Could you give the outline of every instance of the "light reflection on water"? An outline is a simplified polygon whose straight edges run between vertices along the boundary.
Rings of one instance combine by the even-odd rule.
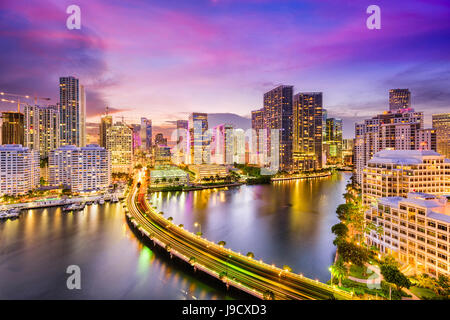
[[[135,236],[126,223],[121,204],[88,205],[82,213],[63,213],[60,208],[33,210],[22,213],[20,219],[0,222],[0,299],[193,299],[226,299],[231,298],[224,289],[204,283],[145,246]],[[278,182],[273,185],[255,186],[243,186],[227,190],[213,189],[185,193],[177,192],[152,194],[151,200],[167,217],[172,216],[176,224],[183,223],[188,230],[199,231],[192,225],[199,221],[204,236],[213,241],[226,240],[227,246],[243,253],[254,252],[256,258],[281,266],[287,264],[296,272],[325,281],[329,278],[327,269],[332,260],[334,250],[330,228],[337,220],[334,209],[343,201],[342,196],[349,174],[339,174],[329,178],[301,181]],[[82,272],[82,291],[66,289],[66,267],[73,264],[79,265]]]
[[[172,216],[175,224],[184,224],[185,228],[194,232],[198,231],[194,224],[196,222],[200,223],[202,232],[206,238],[215,242],[222,240],[226,241],[226,246],[244,254],[250,251],[254,253],[257,259],[262,259],[269,264],[274,263],[279,266],[288,265],[297,273],[324,281],[329,279],[328,267],[332,263],[335,249],[332,243],[334,237],[331,231],[331,226],[338,222],[335,212],[337,206],[343,202],[343,195],[350,173],[337,173],[331,177],[307,180],[280,181],[270,185],[241,186],[227,190],[213,189],[189,192],[156,193],[150,196],[150,201],[167,217]]]

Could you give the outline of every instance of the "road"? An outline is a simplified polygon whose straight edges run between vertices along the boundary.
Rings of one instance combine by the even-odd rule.
[[[353,295],[345,291],[279,268],[251,258],[209,241],[186,230],[181,226],[176,225],[166,219],[151,206],[146,197],[146,187],[140,176],[138,182],[134,183],[126,199],[127,216],[140,232],[147,236],[156,244],[166,249],[170,254],[184,260],[192,265],[197,270],[201,270],[223,281],[227,287],[231,285],[239,289],[262,299],[287,299],[310,300],[337,299],[354,299]]]

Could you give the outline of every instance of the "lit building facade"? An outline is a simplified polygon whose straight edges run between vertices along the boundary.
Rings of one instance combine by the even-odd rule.
[[[385,197],[378,199],[377,204],[371,207],[366,213],[366,219],[376,225],[382,227],[382,234],[372,231],[366,235],[368,244],[378,247],[381,253],[388,253],[394,256],[402,262],[413,266],[417,272],[426,273],[436,277],[440,275],[450,276],[450,196],[440,196],[424,193],[409,193],[404,197]]]
[[[252,148],[252,152],[250,160],[251,163],[263,166],[267,164],[267,135],[264,129],[264,108],[259,109],[251,111],[252,136],[252,140],[251,142]]]
[[[284,171],[291,171],[292,167],[292,147],[293,113],[293,86],[285,85],[281,85],[265,93],[264,98],[263,117],[265,134],[267,135],[267,143],[268,165],[273,169]]]
[[[299,93],[294,96],[293,109],[293,171],[308,171],[321,169],[323,165],[322,157],[323,153],[323,121],[322,92],[314,92],[310,93]]]
[[[104,148],[97,145],[89,145],[80,148],[75,146],[70,145],[68,146],[63,146],[50,152],[49,157],[49,184],[52,186],[65,186],[69,188],[74,192],[100,191],[108,188],[111,183],[111,172],[110,153]]]
[[[208,117],[206,113],[191,113],[189,117],[189,121],[188,125],[189,127],[190,143],[190,164],[210,164],[210,134],[208,126]]]
[[[389,92],[389,110],[392,112],[396,112],[403,109],[410,109],[411,107],[411,94],[409,90],[410,89],[391,89]]]
[[[187,164],[190,151],[190,137],[188,133],[188,120],[177,120],[176,125],[175,137],[176,144],[172,150],[172,161],[176,164]]]
[[[342,120],[335,118],[327,118],[324,126],[325,130],[324,142],[323,144],[326,149],[325,155],[327,164],[338,165],[342,164],[343,159],[342,150],[343,146],[342,129]]]
[[[445,155],[448,158],[450,158],[450,113],[444,113],[440,114],[432,114],[432,125],[436,132],[437,147],[436,151],[441,154]]]
[[[7,144],[3,145],[0,145],[0,195],[13,195],[15,196],[27,193],[29,191],[39,187],[40,175],[40,163],[38,151],[32,150],[21,145],[13,144]]]
[[[345,166],[351,166],[353,165],[354,151],[354,139],[343,139],[343,145],[342,149],[343,163]]]
[[[226,166],[224,165],[212,164],[202,164],[200,165],[189,165],[189,170],[190,170],[195,173],[195,177],[196,181],[200,181],[206,178],[214,177],[215,178],[217,176],[221,178],[225,177],[228,175],[228,171]]]
[[[19,112],[12,112],[2,112],[2,144],[15,144],[24,145],[24,114]]]
[[[375,154],[373,158],[369,161],[363,172],[362,195],[363,205],[375,205],[377,200],[382,197],[390,197],[395,196],[404,197],[411,192],[421,192],[439,195],[450,194],[450,161],[443,156],[433,151],[407,150],[384,150]]]
[[[79,79],[71,76],[69,77],[60,77],[60,104],[59,108],[60,120],[60,145],[67,145],[84,146],[86,142],[86,134],[85,119],[86,111],[84,87],[79,85]]]
[[[60,123],[59,110],[57,106],[46,106],[28,105],[24,107],[25,123],[24,129],[25,139],[25,146],[33,150],[39,151],[40,157],[43,158],[47,158],[50,151],[59,147],[59,133]]]
[[[113,121],[112,116],[108,115],[106,115],[101,117],[100,125],[99,130],[99,145],[102,147],[106,148],[106,143],[107,131],[112,125]]]
[[[112,173],[126,173],[128,174],[132,172],[133,164],[133,129],[124,123],[118,122],[107,129],[106,149],[110,151],[111,155],[111,163]]]
[[[217,126],[212,129],[211,146],[210,144],[211,156],[211,162],[217,164],[233,164],[234,160],[233,158],[234,152],[234,142],[233,144],[234,132],[233,125],[229,124],[222,124]]]
[[[362,183],[363,169],[376,152],[386,149],[397,150],[419,150],[421,142],[419,132],[423,127],[423,113],[410,111],[406,112],[386,112],[366,120],[362,123],[355,124],[355,163],[356,181],[360,184]]]

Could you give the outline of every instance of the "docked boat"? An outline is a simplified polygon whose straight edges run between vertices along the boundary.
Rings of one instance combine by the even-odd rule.
[[[101,197],[98,201],[98,204],[103,205],[105,202],[106,201],[102,198]]]
[[[67,206],[63,207],[62,211],[76,211],[84,209],[85,205],[84,203],[74,203]]]
[[[11,210],[5,211],[0,212],[0,219],[10,219],[19,217],[20,213],[20,209],[9,209]]]
[[[111,199],[112,204],[113,203],[115,203],[119,202],[119,200],[117,196],[115,195],[113,195]]]

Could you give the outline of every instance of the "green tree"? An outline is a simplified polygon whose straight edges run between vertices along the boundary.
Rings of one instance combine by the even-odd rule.
[[[399,291],[404,287],[408,288],[412,285],[411,284],[410,280],[396,267],[392,265],[384,264],[382,264],[380,269],[385,281],[394,284],[397,288],[398,292]]]
[[[248,252],[246,256],[250,258],[254,258],[255,256],[253,252]]]
[[[225,246],[226,244],[226,242],[221,240],[221,241],[218,242],[218,245],[221,246]]]
[[[331,267],[331,273],[334,279],[335,278],[339,281],[339,285],[341,288],[342,284],[342,279],[343,281],[346,277],[347,278],[349,272],[348,268],[345,264],[342,258],[339,257],[335,263]]]
[[[336,240],[341,239],[345,239],[347,235],[348,231],[348,227],[343,223],[339,223],[334,225],[333,225],[331,229],[332,233],[334,233],[336,236]]]
[[[338,253],[342,258],[344,262],[350,262],[358,266],[363,267],[369,259],[369,255],[368,250],[351,242],[346,241],[342,241],[338,243]]]

